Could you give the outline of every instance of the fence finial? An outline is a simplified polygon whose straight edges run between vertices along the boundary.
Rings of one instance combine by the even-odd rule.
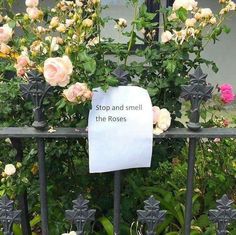
[[[144,201],[145,204],[144,209],[145,210],[139,210],[137,211],[138,215],[138,221],[147,225],[147,232],[146,230],[147,235],[155,235],[155,230],[157,225],[162,222],[164,221],[166,212],[165,210],[160,210],[160,205],[159,207],[160,202],[156,200],[155,199],[153,196],[150,196],[148,200]]]
[[[83,235],[84,233],[84,227],[87,222],[96,220],[95,219],[95,214],[96,210],[92,209],[89,209],[88,206],[89,201],[85,199],[84,199],[82,195],[78,195],[80,196],[75,200],[73,202],[73,210],[66,210],[66,219],[76,226],[77,230],[78,231],[76,231],[78,235]]]
[[[0,198],[0,223],[3,227],[3,234],[6,235],[13,235],[12,229],[13,223],[20,223],[21,221],[21,211],[19,210],[14,210],[14,202],[10,200],[9,199],[7,196],[2,196],[4,197]]]
[[[21,84],[20,87],[23,97],[27,99],[31,98],[32,101],[34,105],[34,121],[32,125],[34,127],[37,129],[43,129],[46,127],[46,123],[43,112],[43,106],[42,108],[43,101],[50,88],[51,88],[50,85],[45,82],[45,80],[42,75],[39,74],[35,71],[31,71],[27,73],[27,75],[29,80],[29,84]]]
[[[210,220],[218,225],[217,235],[227,235],[228,233],[227,228],[228,224],[234,220],[236,220],[236,209],[232,209],[232,207],[233,201],[228,198],[227,195],[223,195],[223,197],[219,200],[217,200],[217,209],[213,209],[209,211],[209,218]]]
[[[188,128],[194,131],[196,131],[200,130],[201,126],[199,122],[200,116],[200,106],[202,102],[202,101],[206,101],[212,97],[213,86],[207,85],[206,80],[207,75],[203,73],[200,67],[199,67],[195,70],[194,74],[190,74],[190,84],[188,85],[184,85],[182,86],[182,90],[181,97],[185,99],[185,100],[189,100],[191,104],[190,117],[188,125],[187,123]]]

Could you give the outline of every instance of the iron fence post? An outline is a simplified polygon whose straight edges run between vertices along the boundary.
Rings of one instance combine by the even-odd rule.
[[[20,195],[18,197],[19,204],[21,211],[21,220],[22,230],[24,235],[30,235],[32,234],[31,231],[29,219],[27,195],[27,190]],[[16,161],[18,162],[22,162],[23,158],[23,147],[21,139],[15,138],[11,138],[11,141],[12,145],[16,150],[17,151],[16,156]]]
[[[120,211],[121,193],[121,171],[118,171],[114,172],[114,235],[119,235],[120,233]]]
[[[206,84],[206,79],[207,75],[203,73],[200,67],[195,70],[194,74],[190,74],[190,84],[182,86],[182,90],[181,97],[188,101],[190,101],[191,105],[190,115],[189,122],[187,125],[190,130],[195,131],[200,131],[202,125],[199,123],[200,115],[200,106],[202,101],[206,101],[211,98],[212,94],[213,87]],[[189,139],[188,161],[187,182],[186,200],[185,209],[185,218],[184,231],[184,235],[190,235],[191,230],[192,212],[192,202],[194,182],[194,170],[195,164],[197,143],[198,139],[194,138]]]
[[[34,116],[34,121],[32,125],[35,129],[40,130],[44,130],[47,124],[46,123],[43,111],[43,102],[45,97],[51,88],[49,84],[46,83],[42,75],[39,74],[35,71],[31,71],[27,73],[29,84],[21,84],[21,88],[23,95],[23,97],[31,99],[34,105],[34,110],[33,108]],[[39,173],[40,193],[41,215],[42,231],[42,235],[49,235],[48,220],[48,214],[47,191],[46,167],[45,158],[45,144],[43,138],[37,138],[38,155],[39,167]]]

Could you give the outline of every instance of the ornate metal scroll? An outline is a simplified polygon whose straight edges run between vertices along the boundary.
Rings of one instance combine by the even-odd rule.
[[[78,195],[80,196],[75,200],[73,202],[73,210],[66,210],[66,219],[76,226],[77,230],[77,235],[84,235],[84,228],[87,222],[90,222],[95,220],[95,214],[96,210],[92,209],[89,209],[88,206],[89,201],[85,199],[84,199],[82,195]]]
[[[217,200],[217,209],[213,209],[209,211],[209,218],[210,220],[218,225],[217,234],[218,235],[225,235],[229,234],[227,230],[227,225],[228,227],[229,223],[235,220],[236,220],[236,209],[233,209],[232,207],[233,201],[228,198],[227,195],[225,195],[219,200]]]
[[[145,210],[139,210],[137,211],[138,215],[138,221],[140,221],[142,223],[147,225],[147,229],[146,234],[149,235],[155,235],[155,230],[158,224],[164,221],[166,212],[165,210],[160,210],[160,205],[159,207],[160,202],[156,200],[155,199],[152,195],[148,200],[144,201],[145,204],[144,209]]]
[[[182,86],[182,90],[181,97],[185,99],[185,100],[189,100],[191,104],[190,116],[190,120],[188,124],[188,128],[194,131],[196,131],[200,129],[201,128],[201,124],[199,123],[200,113],[200,106],[202,102],[202,101],[206,101],[212,97],[212,94],[213,86],[211,86],[207,85],[206,80],[207,75],[203,73],[200,67],[199,67],[195,70],[194,74],[190,75],[190,84],[188,85],[184,85]]]
[[[31,71],[27,73],[29,81],[29,83],[27,84],[21,84],[20,86],[22,93],[23,97],[27,99],[31,99],[34,105],[34,121],[32,125],[34,127],[37,129],[42,129],[46,127],[46,123],[43,112],[43,106],[42,108],[43,101],[46,95],[50,89],[50,85],[45,82],[45,80],[42,75],[39,74],[35,71]]]
[[[9,200],[7,196],[5,196],[0,199],[0,223],[3,227],[3,234],[6,235],[13,235],[12,229],[13,223],[20,223],[21,221],[20,217],[21,215],[21,211],[17,210],[14,210],[14,202],[10,200]]]
[[[129,72],[125,71],[120,67],[116,68],[112,73],[112,75],[113,75],[118,79],[119,83],[119,85],[124,86],[128,85],[129,82],[127,77],[128,73]]]

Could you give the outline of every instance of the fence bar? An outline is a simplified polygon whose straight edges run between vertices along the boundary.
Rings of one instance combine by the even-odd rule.
[[[77,128],[56,128],[51,132],[47,130],[37,130],[31,127],[9,127],[7,128],[0,128],[0,138],[41,138],[56,139],[75,138],[73,139],[80,138],[87,138],[88,134],[87,129]],[[203,128],[197,132],[189,130],[185,128],[170,128],[169,130],[159,135],[154,135],[153,138],[156,139],[160,139],[179,138],[177,139],[194,138],[236,138],[236,128]]]
[[[42,231],[42,235],[48,235],[48,214],[47,195],[47,187],[46,178],[45,159],[45,146],[44,139],[37,139],[38,151],[39,170],[40,191],[40,195],[41,211],[41,215]]]
[[[27,196],[27,190],[20,195],[18,197],[19,204],[21,212],[21,222],[22,230],[24,235],[30,235],[32,234],[31,231],[29,219],[28,209]],[[17,150],[16,157],[15,157],[17,162],[22,162],[23,158],[23,147],[22,142],[20,139],[12,138],[11,140],[12,146]]]
[[[192,211],[192,200],[193,194],[194,176],[195,157],[196,152],[197,142],[199,140],[195,139],[190,139],[189,142],[188,164],[187,181],[186,203],[185,210],[185,228],[184,226],[185,235],[190,235],[191,229]]]
[[[120,233],[120,207],[121,189],[121,171],[115,171],[114,174],[114,235],[119,235]]]

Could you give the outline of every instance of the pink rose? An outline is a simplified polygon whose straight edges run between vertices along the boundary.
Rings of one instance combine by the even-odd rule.
[[[16,67],[17,72],[17,76],[21,77],[25,75],[26,71],[26,69],[22,67]]]
[[[17,66],[20,67],[25,67],[29,65],[30,63],[30,61],[28,57],[24,55],[22,55],[18,57],[17,60]]]
[[[9,27],[8,24],[6,24],[1,27],[0,28],[0,43],[8,43],[12,37],[13,31],[12,32],[12,28]]]
[[[152,110],[153,108],[153,124],[156,124],[158,120],[158,116],[160,112],[160,108],[156,106],[153,106]]]
[[[69,83],[70,79],[70,75],[72,74],[73,68],[72,64],[68,56],[64,56],[62,57],[48,58],[44,63],[44,76],[47,82],[52,86],[59,86],[64,87]]]
[[[220,86],[221,100],[226,104],[228,104],[234,101],[235,97],[235,95],[233,91],[233,87],[229,84],[223,84]]]
[[[29,7],[37,7],[39,3],[39,0],[26,0],[25,3],[26,6]]]
[[[73,103],[79,103],[81,101],[86,101],[86,100],[91,98],[91,94],[92,94],[90,90],[88,89],[86,84],[85,83],[81,83],[77,82],[69,87],[69,88],[64,90],[63,93],[63,94],[67,100]]]
[[[36,7],[28,7],[26,10],[27,13],[30,19],[35,20],[39,19],[42,15],[43,14],[42,11],[41,11]]]

